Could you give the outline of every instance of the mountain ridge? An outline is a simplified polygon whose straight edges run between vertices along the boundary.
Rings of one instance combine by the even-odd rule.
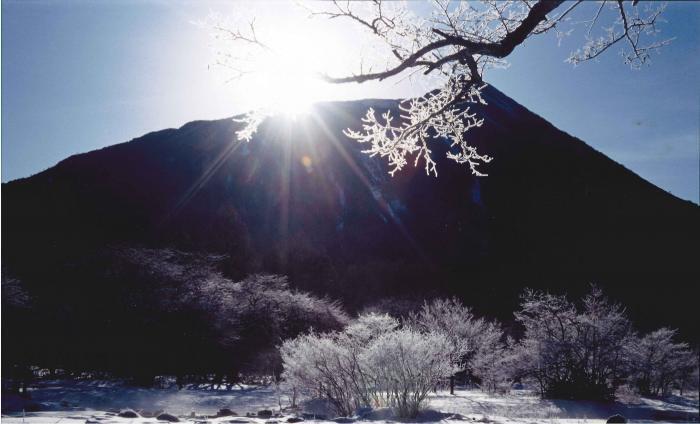
[[[179,127],[169,127],[158,130],[150,131],[144,134],[130,139],[130,140],[108,145],[83,152],[74,153],[60,160],[53,165],[47,168],[30,175],[2,182],[2,185],[13,183],[29,179],[61,165],[65,162],[73,160],[77,158],[117,146],[140,141],[145,138],[158,135],[162,135],[169,132],[183,130],[188,127],[202,123],[228,122],[244,116],[246,113],[242,113],[228,117],[216,119],[196,119],[185,123]],[[597,153],[604,156],[612,161],[629,173],[633,174],[646,183],[678,200],[688,203],[695,206],[700,206],[699,204],[691,200],[682,198],[646,179],[635,171],[618,161],[609,157],[602,151],[587,143],[582,139],[565,131],[560,129],[538,114],[521,106],[529,113],[546,122],[554,129],[573,139],[585,145]],[[407,99],[377,98],[365,98],[356,100],[325,101],[314,104],[313,108],[321,108],[325,105],[342,104],[359,104],[371,106],[376,106],[382,103],[386,105],[395,104]]]
[[[234,278],[261,271],[287,274],[298,288],[341,299],[354,311],[382,298],[457,295],[481,313],[507,320],[524,286],[579,294],[592,282],[600,284],[614,299],[625,302],[644,327],[675,325],[692,338],[698,328],[688,311],[694,304],[683,292],[699,278],[692,253],[697,244],[699,207],[659,188],[577,138],[572,137],[491,87],[486,89],[487,106],[473,107],[487,122],[467,135],[478,149],[496,159],[483,168],[490,176],[476,179],[467,169],[444,158],[446,147],[440,142],[433,145],[440,177],[427,177],[421,167],[408,167],[389,178],[385,161],[359,152],[363,147],[341,135],[341,129],[357,126],[367,107],[397,106],[397,100],[381,99],[324,103],[316,106],[316,116],[291,120],[281,117],[269,119],[250,143],[235,142],[236,123],[230,119],[192,121],[176,129],[157,130],[126,142],[71,156],[34,176],[3,184],[3,257],[6,267],[38,292],[57,276],[73,276],[66,266],[108,245],[129,244],[222,252],[230,257],[225,272]],[[659,290],[658,280],[667,280]]]

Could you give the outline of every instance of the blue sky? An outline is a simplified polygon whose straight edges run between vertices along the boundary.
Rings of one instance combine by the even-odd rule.
[[[250,108],[250,99],[238,88],[225,84],[207,67],[213,60],[208,32],[191,22],[205,18],[210,10],[228,11],[231,2],[173,2],[128,0],[111,2],[65,1],[2,1],[2,182],[25,177],[51,166],[69,155],[123,142],[153,130],[179,126],[194,119],[215,119],[233,115]],[[486,80],[559,128],[583,140],[646,179],[684,199],[699,202],[700,86],[700,2],[671,2],[665,14],[668,23],[662,26],[663,36],[677,38],[653,60],[653,64],[636,72],[623,64],[615,49],[595,63],[587,63],[575,68],[563,62],[571,50],[583,42],[580,32],[575,32],[559,46],[553,36],[536,37],[519,47],[510,58],[510,69],[491,71]],[[328,100],[373,97],[406,97],[421,90],[404,82],[340,87],[328,92]]]

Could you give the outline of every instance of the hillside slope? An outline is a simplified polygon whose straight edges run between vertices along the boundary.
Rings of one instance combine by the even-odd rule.
[[[482,179],[469,175],[468,169],[443,158],[447,145],[435,147],[440,178],[426,176],[422,167],[411,167],[391,178],[383,160],[362,154],[361,146],[342,135],[342,129],[357,126],[368,105],[380,111],[398,106],[395,100],[371,100],[320,104],[313,115],[294,119],[280,117],[269,120],[251,143],[233,141],[238,124],[229,119],[191,122],[180,128],[154,132],[128,142],[72,157],[37,175],[2,185],[3,269],[23,282],[30,295],[45,296],[46,288],[77,284],[74,270],[90,263],[93,253],[114,245],[161,247],[227,253],[226,273],[235,278],[261,271],[287,274],[297,287],[341,299],[352,310],[386,297],[455,294],[482,313],[508,320],[524,286],[578,294],[595,282],[615,299],[622,301],[642,328],[670,325],[680,327],[686,337],[697,341],[698,323],[691,313],[696,301],[687,293],[700,279],[697,263],[700,208],[657,188],[574,137],[569,136],[490,86],[486,91],[487,106],[479,108],[487,123],[468,135],[482,151],[496,158],[482,169],[490,175]]]

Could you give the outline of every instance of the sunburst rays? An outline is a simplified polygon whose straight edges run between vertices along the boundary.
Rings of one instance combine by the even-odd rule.
[[[319,210],[302,210],[310,206],[332,211],[342,220],[343,209],[347,207],[341,170],[336,168],[339,164],[332,160],[332,150],[336,153],[369,195],[378,210],[398,231],[410,247],[424,260],[429,260],[397,213],[392,208],[379,187],[368,178],[365,164],[358,163],[356,154],[350,151],[341,129],[329,125],[328,119],[341,122],[350,122],[356,118],[341,106],[333,103],[325,103],[314,106],[307,115],[292,117],[284,113],[270,118],[261,127],[261,131],[248,143],[261,143],[248,154],[240,181],[246,184],[244,189],[255,190],[264,189],[272,192],[262,193],[270,201],[264,202],[268,210],[258,211],[265,217],[264,222],[275,223],[278,259],[281,265],[287,263],[290,243],[294,235],[290,233],[291,214],[315,214]],[[165,216],[162,223],[167,223],[191,202],[212,177],[246,142],[233,139],[204,167],[196,180],[185,190]],[[300,190],[312,199],[308,204],[304,203]],[[280,149],[273,154],[265,149]],[[258,181],[268,181],[264,184],[257,184]]]

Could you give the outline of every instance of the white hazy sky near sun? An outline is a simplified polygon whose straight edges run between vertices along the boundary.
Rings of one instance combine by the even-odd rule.
[[[251,36],[250,23],[254,23],[256,38],[271,49],[267,50],[243,41],[232,43],[225,36],[221,39],[211,37],[209,63],[216,63],[218,55],[230,55],[236,58],[235,69],[254,70],[236,78],[230,78],[237,72],[215,64],[209,68],[216,86],[226,84],[232,95],[240,101],[237,107],[245,109],[268,105],[272,101],[290,102],[287,106],[293,107],[297,103],[373,97],[406,97],[420,95],[435,87],[436,81],[430,77],[417,78],[407,75],[382,82],[368,82],[361,84],[329,84],[318,78],[319,73],[335,76],[345,76],[355,73],[374,71],[386,68],[390,63],[391,51],[382,44],[376,42],[374,35],[358,26],[356,22],[345,19],[330,20],[323,17],[311,18],[308,10],[298,3],[288,2],[242,2],[229,3],[220,9],[213,8],[206,19],[192,21],[196,26],[209,33],[218,34],[210,28],[216,24],[226,28],[238,28],[245,36]],[[361,2],[359,7],[371,4]]]
[[[336,26],[322,19],[305,20],[306,13],[290,2],[146,1],[89,2],[84,0],[59,1],[2,1],[2,181],[28,176],[44,169],[70,155],[122,142],[154,130],[180,126],[192,120],[225,118],[245,111],[283,90],[298,96],[313,93],[312,100],[411,97],[431,89],[431,81],[398,79],[345,85],[326,85],[299,75],[330,64],[329,72],[358,69],[358,54],[376,58],[366,43],[370,35],[348,22]],[[569,52],[583,42],[581,32],[576,32],[558,47],[554,36],[534,37],[510,56],[511,69],[490,72],[487,81],[563,130],[578,137],[645,178],[680,197],[699,202],[698,146],[700,135],[700,2],[671,2],[665,15],[670,23],[662,27],[663,35],[677,38],[650,66],[638,71],[629,70],[614,50],[599,61],[574,68],[563,62]],[[213,67],[215,47],[209,30],[197,24],[214,12],[229,16],[234,10],[239,21],[254,15],[261,40],[267,37],[282,50],[279,68],[262,77],[225,83],[226,74]]]

